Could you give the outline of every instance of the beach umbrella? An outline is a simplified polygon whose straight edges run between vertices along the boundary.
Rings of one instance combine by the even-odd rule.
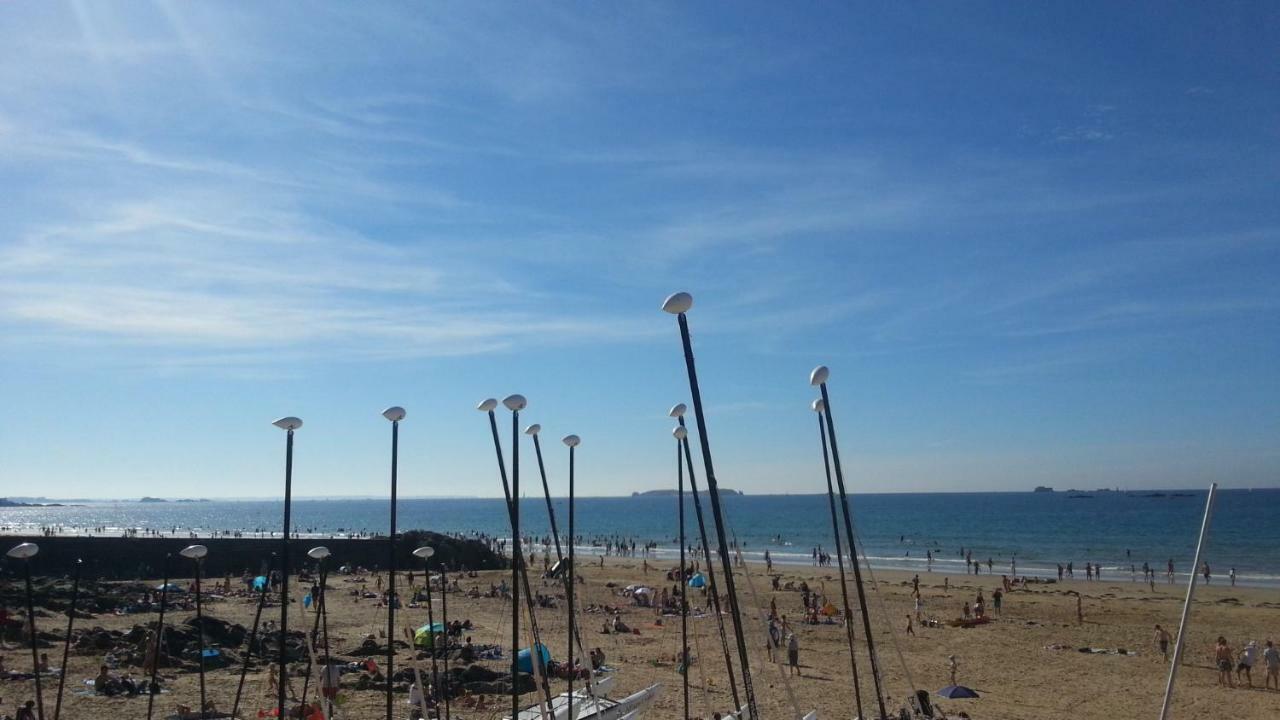
[[[973,690],[965,686],[949,685],[936,692],[939,696],[951,699],[976,699],[980,696]]]
[[[533,669],[531,648],[523,648],[517,653],[516,664],[519,671],[526,673],[532,673]],[[537,644],[541,667],[546,667],[552,658],[550,651],[544,644]]]
[[[434,634],[445,634],[445,626],[441,622],[425,624],[417,629],[414,634],[414,642],[415,646],[425,649],[429,649],[434,647]]]
[[[692,576],[688,582],[688,587],[701,588],[706,587],[706,577],[701,573],[697,573]]]

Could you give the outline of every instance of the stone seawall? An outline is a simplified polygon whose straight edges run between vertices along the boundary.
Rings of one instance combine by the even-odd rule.
[[[162,577],[166,556],[171,556],[171,576],[187,578],[192,576],[192,562],[177,555],[180,550],[193,543],[208,546],[203,573],[207,577],[219,579],[229,573],[237,578],[246,570],[255,575],[278,566],[273,556],[280,551],[281,539],[259,538],[77,537],[0,536],[0,554],[21,542],[35,542],[41,550],[31,561],[32,576],[48,577],[70,575],[78,559],[83,561],[82,577],[107,580]],[[426,531],[410,531],[400,535],[397,548],[397,568],[421,570],[424,562],[412,556],[413,549],[429,544],[437,550],[429,563],[432,570],[444,563],[452,570],[463,568],[481,570],[509,567],[507,559],[491,551],[486,544],[475,540],[463,540]],[[383,537],[367,539],[323,538],[295,538],[290,545],[290,566],[295,571],[316,565],[305,553],[314,546],[323,545],[332,552],[327,565],[332,571],[343,565],[386,568],[388,560],[388,541]],[[6,558],[0,564],[0,572],[8,581],[20,576],[21,562]]]

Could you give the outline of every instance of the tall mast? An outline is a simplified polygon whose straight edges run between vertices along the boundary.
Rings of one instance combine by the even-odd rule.
[[[826,433],[822,415],[824,408],[821,400],[815,400],[812,406],[819,414],[818,419],[829,503],[837,557],[846,633],[852,673],[855,706],[859,719],[863,716],[860,682],[855,653],[855,638],[853,628],[853,618],[849,600],[847,583],[841,547],[841,536],[832,481],[831,467],[828,452]],[[851,551],[850,556],[856,564],[856,558]]]
[[[686,408],[682,403],[672,408],[669,414],[678,420],[680,429],[685,429],[685,435],[680,441],[683,451],[693,501],[710,593],[724,661],[727,669],[730,688],[735,709],[742,707],[734,667],[730,654],[728,638],[724,623],[719,593],[700,496],[684,419]]]
[[[1216,495],[1217,482],[1210,485],[1204,514],[1189,579],[1187,593],[1182,611],[1179,629],[1175,642],[1174,651],[1159,719],[1166,720],[1171,706],[1174,684],[1178,671],[1189,621],[1190,611],[1197,583],[1197,572],[1201,562],[1201,556],[1212,518]]]
[[[823,402],[825,422],[836,476],[846,533],[854,574],[857,593],[868,650],[876,696],[881,718],[887,717],[881,682],[881,677],[870,622],[856,541],[853,529],[831,410],[831,405],[826,383],[829,372],[825,366],[820,366],[811,373],[811,383],[820,386]]]
[[[692,297],[685,293],[677,293],[666,300],[663,305],[664,310],[677,316],[694,410],[708,491],[715,523],[721,563],[723,569],[742,675],[748,713],[751,720],[760,720],[752,682],[740,608],[737,597],[725,529],[723,515],[709,442],[696,368],[687,321],[686,313],[692,304]]]

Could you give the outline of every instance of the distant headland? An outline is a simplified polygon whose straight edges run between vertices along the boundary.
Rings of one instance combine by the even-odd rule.
[[[138,502],[143,503],[166,503],[170,502],[185,503],[206,503],[211,501],[205,498],[177,499],[171,501],[167,499],[147,496],[140,499]]]
[[[672,489],[657,489],[641,492],[633,492],[631,497],[657,497],[674,496],[678,494],[678,490]],[[720,487],[718,489],[719,494],[724,495],[745,496],[744,492],[728,488]],[[699,491],[700,496],[708,494],[706,488]]]
[[[7,498],[0,498],[0,507],[63,507],[64,505],[60,503],[29,503],[14,501]]]

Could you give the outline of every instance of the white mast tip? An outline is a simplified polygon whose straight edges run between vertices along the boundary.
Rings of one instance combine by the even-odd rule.
[[[503,405],[508,409],[514,412],[524,409],[527,405],[527,400],[523,395],[517,394],[512,394],[503,399]]]
[[[571,434],[566,436],[562,439],[565,445],[571,448],[578,446],[580,444],[581,440],[579,436]]]
[[[179,552],[180,555],[187,558],[196,560],[204,558],[208,553],[208,549],[206,546],[197,544],[186,547]]]
[[[477,405],[477,410],[484,412],[489,412],[495,409],[498,404],[498,400],[491,398],[487,398]]]
[[[540,424],[530,424],[523,432],[528,435],[535,436],[539,434],[541,428]]]
[[[678,440],[684,440],[687,436],[687,431],[685,427],[681,426],[676,426],[672,431],[673,436]]]
[[[434,548],[430,546],[423,546],[416,549],[412,553],[414,556],[425,560],[431,557],[435,554]]]
[[[290,416],[275,420],[272,424],[279,428],[290,431],[298,429],[303,425],[303,421],[299,418]]]
[[[397,406],[392,406],[383,411],[382,414],[386,419],[393,422],[397,422],[402,420],[406,417],[406,412],[404,408]]]
[[[7,556],[14,559],[28,559],[35,556],[39,552],[38,544],[27,542],[15,546],[5,553]]]
[[[816,398],[811,404],[811,408],[816,412],[822,413],[825,409],[825,402],[820,398]]]
[[[826,382],[829,376],[829,370],[825,365],[821,365],[814,368],[810,375],[810,384],[813,386],[818,386]]]
[[[330,556],[330,550],[324,546],[318,546],[311,549],[306,554],[313,559],[320,560],[324,559]]]
[[[687,406],[683,403],[678,403],[669,410],[668,417],[677,418],[682,417],[687,412]]]
[[[691,308],[693,301],[692,296],[686,292],[677,292],[666,298],[662,305],[662,310],[671,314],[682,314],[686,312]]]

